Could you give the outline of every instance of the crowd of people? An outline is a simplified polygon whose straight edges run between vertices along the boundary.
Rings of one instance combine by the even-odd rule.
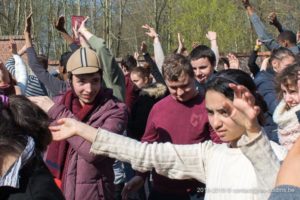
[[[268,32],[249,0],[241,0],[254,28],[258,38],[249,58],[247,66],[241,66],[239,59],[233,53],[225,57],[220,56],[217,41],[217,32],[209,31],[206,36],[210,42],[210,46],[194,43],[191,50],[185,48],[182,36],[178,32],[178,48],[165,57],[159,35],[154,28],[147,24],[141,26],[153,41],[154,55],[151,55],[145,42],[141,43],[140,52],[124,56],[121,62],[117,63],[114,56],[106,46],[105,41],[92,33],[86,28],[87,17],[79,24],[75,24],[72,37],[66,29],[64,16],[59,17],[54,26],[69,45],[70,50],[61,55],[57,73],[48,72],[48,57],[36,53],[31,36],[32,20],[32,13],[26,18],[24,32],[25,46],[20,49],[12,39],[9,45],[11,58],[4,62],[0,61],[0,199],[11,200],[19,199],[116,200],[203,200],[266,199],[270,200],[285,199],[289,200],[300,199],[300,45],[298,35],[281,25],[275,13],[271,13],[268,18],[270,23],[278,29],[279,35],[275,40]],[[263,45],[269,50],[260,65],[256,63],[260,49]],[[28,59],[27,65],[22,58],[25,53]],[[248,66],[250,73],[243,71]]]

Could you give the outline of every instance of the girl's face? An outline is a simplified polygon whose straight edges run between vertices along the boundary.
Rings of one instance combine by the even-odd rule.
[[[223,142],[228,142],[234,145],[245,132],[245,128],[239,125],[235,122],[232,120],[224,106],[224,103],[227,103],[231,108],[229,109],[233,110],[235,109],[231,100],[226,97],[221,93],[213,90],[208,90],[206,93],[206,107],[208,114],[208,118],[211,125],[216,132],[217,134]]]
[[[147,85],[149,81],[149,79],[147,77],[143,78],[138,75],[140,74],[135,73],[131,73],[130,76],[131,80],[136,86],[136,87],[140,89],[141,88]]]
[[[288,85],[281,84],[281,90],[283,94],[283,98],[286,103],[287,104],[289,108],[291,108],[299,104],[300,100],[299,102],[298,90],[297,86],[293,84],[289,84],[288,82]]]

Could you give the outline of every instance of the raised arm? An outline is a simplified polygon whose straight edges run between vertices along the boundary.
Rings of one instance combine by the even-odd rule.
[[[280,33],[284,31],[283,27],[282,26],[277,17],[277,14],[274,12],[270,12],[268,16],[269,24],[275,26],[279,32]]]
[[[70,45],[74,43],[74,39],[69,35],[65,28],[65,18],[64,16],[60,16],[56,22],[54,22],[54,26],[56,29],[57,30],[58,30],[63,38],[67,41],[68,45]]]
[[[180,54],[181,54],[184,48],[184,40],[180,33],[177,33],[178,45],[177,52],[175,53]]]
[[[80,34],[82,34],[91,46],[97,53],[100,59],[101,63],[103,67],[103,77],[104,83],[107,88],[111,88],[113,91],[114,96],[116,96],[119,100],[124,101],[125,97],[125,79],[123,73],[121,69],[118,65],[115,59],[115,58],[107,47],[106,48],[105,41],[101,38],[99,38],[95,36],[90,32],[88,30],[85,26],[85,24],[88,19],[88,16],[82,23],[78,30]]]
[[[207,35],[206,33],[206,37],[210,42],[212,51],[215,53],[216,59],[216,66],[214,66],[214,67],[218,66],[218,62],[220,57],[219,52],[218,46],[217,43],[217,33],[212,31],[208,31]]]
[[[234,90],[234,97],[233,104],[235,109],[229,112],[231,117],[236,123],[245,128],[246,135],[244,135],[248,137],[241,136],[243,137],[238,141],[237,145],[241,147],[242,151],[245,155],[251,162],[254,167],[257,176],[259,188],[268,191],[274,186],[277,172],[278,172],[280,165],[279,159],[272,148],[270,142],[263,132],[263,130],[260,125],[257,118],[260,112],[261,112],[261,108],[257,104],[255,97],[250,93],[248,89],[243,86],[232,84],[228,85]],[[284,157],[284,151],[281,156]]]
[[[46,66],[43,66],[38,60],[36,52],[32,44],[31,33],[31,22],[32,12],[27,18],[26,20],[24,33],[25,39],[25,43],[27,50],[26,49],[29,65],[29,66],[37,77],[51,93],[54,96],[58,95],[63,92],[67,91],[67,83],[53,76],[47,71]]]
[[[267,31],[265,26],[262,22],[258,15],[256,14],[253,6],[251,5],[249,0],[242,0],[242,2],[244,5],[245,9],[246,9],[249,16],[252,24],[255,30],[258,37],[263,44],[270,50],[276,49],[280,47],[280,46],[276,41]]]
[[[148,49],[146,43],[143,41],[141,45],[141,50],[145,60],[150,66],[150,70],[152,75],[156,81],[165,85],[166,85],[163,77],[161,72],[158,68],[157,64],[155,63],[148,52]]]
[[[21,92],[22,95],[26,95],[25,94],[27,83],[27,72],[25,64],[20,56],[21,55],[18,55],[16,43],[11,39],[9,45],[9,49],[11,54],[12,54],[14,61],[15,70],[15,74],[14,74],[17,84],[18,87],[20,88]]]
[[[154,53],[155,61],[157,65],[160,72],[162,72],[162,66],[165,58],[164,54],[159,38],[159,36],[155,29],[147,24],[145,24],[141,27],[143,28],[147,31],[146,34],[147,35],[151,38],[153,39]]]
[[[258,40],[256,40],[256,44],[254,48],[254,49],[250,55],[249,59],[248,60],[248,65],[249,69],[253,75],[254,78],[256,75],[260,70],[259,66],[256,63],[256,62],[258,55],[258,51],[260,50],[262,43]]]

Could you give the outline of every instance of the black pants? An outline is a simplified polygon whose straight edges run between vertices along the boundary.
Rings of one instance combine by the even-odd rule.
[[[145,200],[146,198],[144,189],[142,186],[142,188],[133,194],[132,193],[130,197],[128,197],[128,200]],[[124,185],[124,183],[120,183],[122,184],[115,184],[114,191],[114,200],[122,200],[122,196],[121,195]]]

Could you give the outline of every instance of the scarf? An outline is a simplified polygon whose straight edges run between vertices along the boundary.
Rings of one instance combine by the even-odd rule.
[[[29,161],[34,154],[35,146],[34,139],[28,136],[27,139],[27,144],[25,148],[19,157],[5,174],[2,178],[0,175],[0,187],[5,186],[7,186],[15,188],[19,188],[19,175],[20,171],[25,164]]]
[[[273,118],[274,122],[278,125],[278,136],[280,144],[284,146],[288,149],[290,149],[293,145],[296,140],[300,135],[300,125],[296,112],[300,110],[300,105],[295,106],[288,110],[286,108],[287,106],[284,100],[281,100],[279,104],[277,106],[273,114]]]
[[[47,154],[45,159],[49,169],[56,179],[62,180],[65,172],[68,166],[69,156],[72,149],[69,145],[67,141],[53,141],[48,147]],[[103,91],[99,91],[99,92],[92,104],[86,104],[82,107],[77,96],[73,94],[72,90],[66,91],[66,93],[60,103],[60,104],[65,105],[67,109],[71,111],[79,121],[83,122],[87,122],[91,114],[96,108],[104,103],[105,99],[100,95]]]

